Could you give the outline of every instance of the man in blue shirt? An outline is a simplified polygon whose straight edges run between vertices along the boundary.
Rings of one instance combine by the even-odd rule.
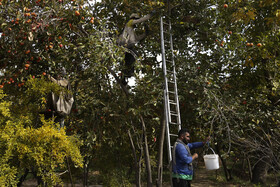
[[[191,185],[191,181],[193,177],[193,168],[192,161],[199,157],[197,153],[191,154],[190,150],[204,146],[205,142],[199,142],[189,143],[190,138],[190,134],[188,130],[186,129],[181,129],[178,134],[178,137],[173,147],[172,158],[173,158],[172,169],[172,179],[173,187],[190,187]],[[209,141],[210,137],[209,138],[208,136],[207,141]]]

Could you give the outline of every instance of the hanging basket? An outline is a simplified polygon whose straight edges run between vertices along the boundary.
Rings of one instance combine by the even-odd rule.
[[[219,169],[219,156],[216,154],[215,153],[213,149],[210,147],[209,147],[212,151],[214,154],[213,154],[204,155],[203,159],[204,157],[205,166],[207,170],[215,170]]]

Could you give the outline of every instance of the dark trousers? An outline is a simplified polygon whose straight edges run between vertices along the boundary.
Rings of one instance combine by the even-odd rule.
[[[127,48],[128,52],[125,52],[124,66],[121,68],[123,68],[122,71],[122,82],[125,86],[127,83],[126,77],[127,78],[129,78],[133,76],[134,74],[134,67],[136,59],[135,59],[138,55],[136,51],[135,51],[133,47],[129,48]]]
[[[125,55],[125,63],[124,76],[129,77],[131,77],[133,75],[134,71],[134,66],[135,60],[134,56],[130,53],[126,52]]]
[[[133,75],[134,71],[134,66],[136,59],[135,59],[138,55],[138,54],[134,48],[135,47],[129,47],[131,48],[127,48],[128,52],[125,52],[125,60],[124,58],[125,63],[125,67],[124,72],[125,76],[130,77]]]
[[[182,179],[172,178],[173,187],[191,187],[191,181]]]

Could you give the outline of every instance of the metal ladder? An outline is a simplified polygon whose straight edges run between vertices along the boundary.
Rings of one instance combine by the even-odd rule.
[[[162,16],[160,19],[160,25],[161,43],[162,61],[162,65],[164,76],[164,102],[165,100],[164,107],[165,116],[166,130],[167,141],[168,151],[168,157],[169,163],[172,159],[172,152],[173,144],[176,140],[178,131],[181,129],[181,122],[179,104],[178,94],[177,89],[176,72],[174,59],[174,55],[171,25],[171,21],[168,17]]]

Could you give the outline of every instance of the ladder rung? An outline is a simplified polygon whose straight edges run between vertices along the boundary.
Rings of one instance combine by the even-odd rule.
[[[173,114],[175,115],[179,114],[177,113],[179,112],[173,110],[169,112]]]
[[[167,30],[163,30],[164,33],[169,34],[170,34],[169,29],[166,31]]]
[[[173,100],[174,98],[173,97],[175,97],[175,99],[176,99],[177,96],[176,96],[175,91],[174,91],[174,93],[171,93],[168,91],[169,94],[168,96],[169,96],[169,102],[173,102],[173,103],[176,103],[176,101],[175,100]],[[170,90],[170,88],[169,89]],[[174,89],[173,90],[174,90]]]
[[[172,36],[172,34],[170,30],[166,31],[163,31],[164,35],[164,41],[168,41],[166,42],[171,43],[170,40],[170,36]],[[173,40],[172,39],[172,41],[173,41]]]
[[[172,91],[168,91],[168,93],[174,94],[176,93]]]
[[[174,74],[170,74],[172,73],[166,75],[167,77],[167,79],[174,80],[175,80],[175,78]]]
[[[174,73],[171,73],[166,75],[170,77],[168,78],[172,78],[175,79],[175,77]]]
[[[174,116],[179,116],[177,115],[179,114],[175,113],[170,112],[170,114]]]
[[[178,122],[169,122],[170,125],[172,123],[172,125],[180,125]]]
[[[174,77],[174,73],[173,70],[166,70],[167,74],[168,72],[167,77],[168,75]]]
[[[168,135],[177,137],[179,135],[175,134],[170,134]]]
[[[169,122],[169,124],[176,125],[180,125],[180,124],[173,122]]]
[[[175,78],[173,77],[169,77],[168,80],[169,82],[173,83],[175,83]],[[173,81],[174,82],[172,82],[172,81]]]
[[[165,71],[171,74],[174,74],[174,70],[173,69],[171,70],[166,69],[168,70]],[[170,62],[173,62],[171,61],[167,60]],[[173,68],[172,66],[171,68]],[[176,75],[176,72],[175,73]]]
[[[164,40],[164,43],[170,44],[170,41],[168,40]]]
[[[175,81],[169,80],[168,81],[168,82],[173,83],[175,83]]]
[[[167,78],[171,81],[175,81],[175,79],[174,75],[171,75]]]
[[[173,105],[177,105],[177,103],[173,102],[168,102]]]

